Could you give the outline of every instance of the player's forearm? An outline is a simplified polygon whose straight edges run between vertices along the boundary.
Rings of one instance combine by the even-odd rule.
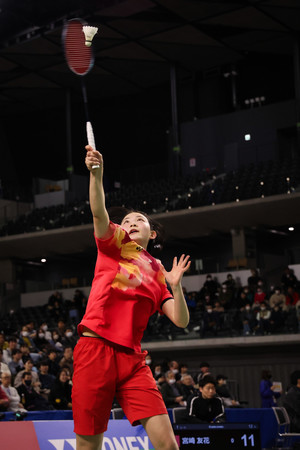
[[[108,214],[105,205],[105,195],[103,187],[102,178],[102,174],[98,172],[102,169],[98,169],[90,173],[89,198],[90,202],[90,206],[93,218],[101,228],[104,234],[107,228],[109,221]]]
[[[189,313],[183,293],[181,284],[175,286],[171,286],[171,287],[174,300],[173,308],[174,306],[173,317],[173,321],[175,325],[179,327],[184,328],[188,325],[189,321]]]

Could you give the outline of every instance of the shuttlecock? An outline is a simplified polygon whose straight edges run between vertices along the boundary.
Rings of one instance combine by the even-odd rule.
[[[83,26],[83,28],[82,29],[85,35],[85,45],[89,47],[91,46],[94,35],[97,33],[98,29],[97,27],[87,26]]]

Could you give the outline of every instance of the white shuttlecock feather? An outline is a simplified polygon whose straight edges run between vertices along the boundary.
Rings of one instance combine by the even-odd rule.
[[[89,47],[91,46],[92,42],[93,39],[95,34],[97,33],[98,29],[97,27],[89,26],[83,26],[83,28],[82,29],[85,35],[85,45]]]

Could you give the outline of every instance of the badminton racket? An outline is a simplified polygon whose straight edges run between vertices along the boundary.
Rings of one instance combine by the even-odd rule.
[[[99,30],[95,27],[89,27],[82,19],[76,18],[68,21],[64,26],[62,38],[63,38],[63,43],[66,61],[71,71],[81,77],[81,84],[86,120],[86,131],[88,144],[95,149],[95,140],[92,126],[89,115],[88,100],[84,76],[87,75],[94,65],[94,58],[91,45],[94,34]],[[101,167],[98,165],[94,165],[91,169],[95,169]]]

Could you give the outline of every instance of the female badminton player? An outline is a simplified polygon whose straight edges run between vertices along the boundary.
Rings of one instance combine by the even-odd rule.
[[[90,174],[90,205],[93,217],[95,239],[98,252],[93,281],[85,315],[78,326],[79,340],[74,351],[74,367],[72,401],[77,450],[101,450],[103,434],[106,430],[114,397],[116,397],[126,416],[132,425],[142,424],[156,450],[178,450],[178,448],[166,408],[149,367],[145,363],[146,351],[142,352],[140,342],[150,316],[156,311],[164,314],[178,327],[187,327],[189,315],[182,291],[181,280],[190,265],[189,256],[182,255],[179,259],[175,258],[170,272],[166,271],[162,264],[147,252],[147,246],[158,236],[151,220],[143,213],[134,211],[126,214],[120,225],[111,222],[105,204],[105,196],[103,186],[103,159],[101,153],[86,145],[87,152],[85,162]],[[167,290],[165,279],[169,283],[172,293]],[[93,169],[96,165],[101,168]]]

